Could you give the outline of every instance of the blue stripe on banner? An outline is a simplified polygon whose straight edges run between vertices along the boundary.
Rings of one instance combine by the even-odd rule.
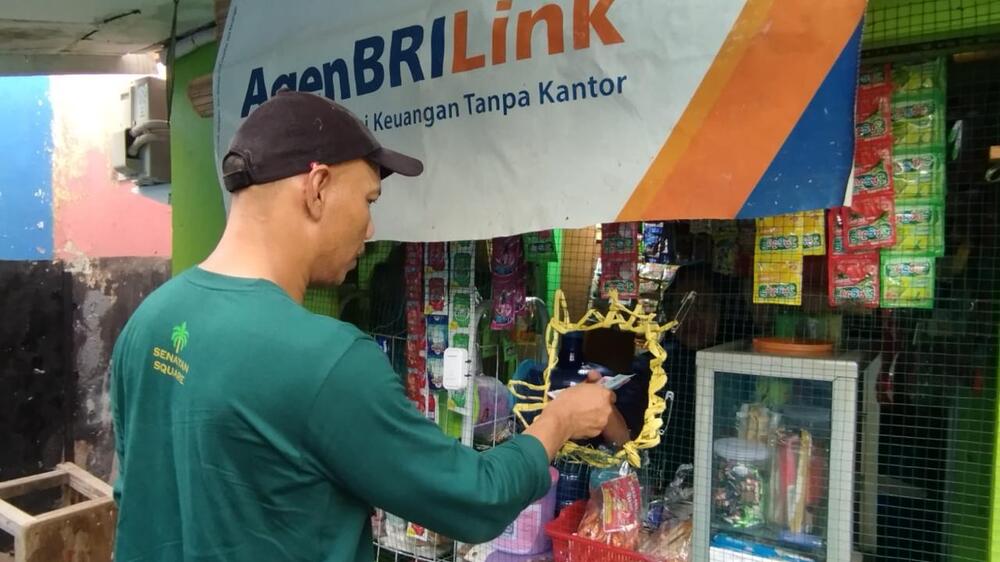
[[[854,115],[862,23],[857,28],[787,139],[738,214],[736,218],[752,218],[777,215],[799,211],[842,206],[852,167],[854,150]]]
[[[0,260],[49,260],[53,254],[53,234],[51,145],[52,110],[48,94],[49,81],[47,77],[0,77],[0,127],[4,133],[0,137],[0,152],[3,162],[0,166]]]

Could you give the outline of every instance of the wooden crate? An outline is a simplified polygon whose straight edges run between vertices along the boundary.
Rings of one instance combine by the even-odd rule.
[[[0,528],[15,537],[15,562],[110,562],[112,558],[116,517],[116,510],[109,485],[72,463],[61,463],[53,471],[0,483]],[[57,487],[62,489],[61,507],[38,515],[29,514],[8,502],[12,498]]]

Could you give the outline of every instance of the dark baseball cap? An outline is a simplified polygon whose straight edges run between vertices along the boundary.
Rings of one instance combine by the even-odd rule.
[[[420,160],[382,147],[371,132],[356,116],[340,105],[326,98],[312,94],[286,90],[278,93],[250,114],[239,127],[222,162],[223,178],[226,189],[231,192],[309,172],[313,163],[333,165],[362,158],[380,168],[382,179],[395,172],[408,177],[422,174],[423,166]]]

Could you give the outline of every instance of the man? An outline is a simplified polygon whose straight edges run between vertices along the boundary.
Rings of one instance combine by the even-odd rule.
[[[300,304],[310,283],[341,283],[374,233],[369,208],[380,196],[380,180],[391,173],[413,176],[422,172],[421,162],[381,147],[361,122],[340,106],[311,94],[284,92],[258,108],[239,129],[223,162],[224,183],[233,196],[227,227],[215,251],[199,266],[166,283],[140,306],[117,341],[112,364],[112,402],[120,471],[114,493],[120,509],[115,561],[372,561],[370,514],[375,506],[458,540],[478,544],[499,535],[524,507],[543,495],[551,485],[546,467],[565,440],[599,435],[607,422],[613,397],[598,385],[581,385],[556,400],[524,434],[482,455],[462,446],[420,415],[405,397],[400,380],[377,345],[351,325],[306,311]]]

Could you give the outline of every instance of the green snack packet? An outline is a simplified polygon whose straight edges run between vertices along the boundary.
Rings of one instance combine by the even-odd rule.
[[[945,160],[943,151],[906,148],[908,149],[896,149],[893,155],[893,180],[897,199],[928,199],[943,200],[945,193]]]
[[[935,258],[929,254],[901,253],[884,251],[881,256],[881,286],[882,292],[880,305],[884,308],[933,308],[935,288]]]
[[[893,141],[895,149],[903,149],[907,147],[936,147],[942,151],[945,143],[944,114],[943,96],[932,93],[924,95],[908,96],[894,99],[892,106],[892,121]]]
[[[935,90],[943,92],[945,88],[945,69],[944,58],[936,58],[930,61],[915,63],[896,63],[892,67],[893,94],[904,95],[927,90]]]
[[[537,263],[548,263],[557,261],[557,253],[555,245],[555,240],[552,229],[543,231],[523,234],[523,241],[526,261]]]
[[[923,253],[939,257],[944,255],[945,251],[943,206],[940,202],[922,201],[897,201],[895,210],[896,218],[896,243],[893,247],[893,251]]]

